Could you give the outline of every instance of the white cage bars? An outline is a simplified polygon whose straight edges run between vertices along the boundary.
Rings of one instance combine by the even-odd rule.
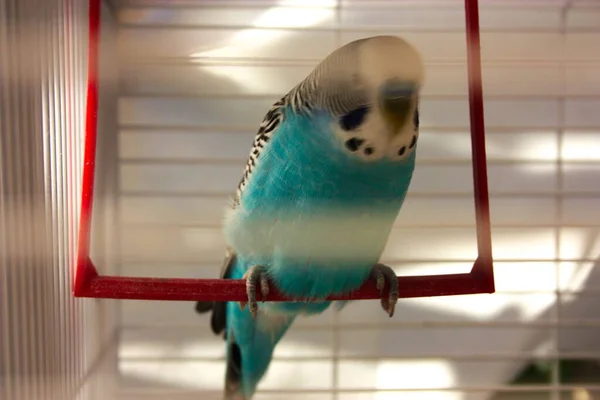
[[[115,343],[116,332],[114,303],[74,300],[70,293],[75,251],[81,179],[87,57],[87,2],[78,0],[0,0],[0,398],[10,400],[33,400],[96,399],[99,388],[110,388],[110,381],[104,379],[102,360],[116,360]],[[98,240],[93,250],[100,257],[109,248]],[[102,224],[100,220],[96,232],[102,233]]]
[[[217,274],[224,247],[218,230],[226,196],[235,189],[256,128],[268,106],[302,77],[321,58],[338,45],[359,37],[388,33],[403,35],[418,47],[428,62],[417,170],[411,192],[386,251],[386,260],[404,274],[463,271],[475,255],[462,1],[284,1],[116,0],[103,8],[103,52],[98,178],[96,209],[104,218],[94,217],[95,257],[124,274],[213,278]],[[600,360],[600,320],[595,314],[600,269],[593,267],[598,254],[599,155],[600,105],[600,9],[595,1],[480,1],[484,84],[497,294],[400,301],[395,318],[388,321],[373,302],[357,302],[340,313],[300,319],[281,344],[258,399],[359,400],[406,399],[575,399],[586,388],[593,399],[600,396],[600,372],[589,378],[558,359]],[[67,183],[66,147],[77,148],[75,161],[81,160],[80,135],[70,141],[65,126],[68,120],[81,129],[85,70],[86,0],[0,0],[0,77],[17,82],[31,72],[31,86],[1,85],[2,214],[0,305],[2,399],[70,399],[88,376],[101,378],[85,394],[100,399],[219,399],[223,380],[223,341],[210,333],[207,318],[194,314],[192,302],[119,302],[119,388],[111,389],[112,379],[90,365],[105,365],[107,374],[115,368],[112,301],[72,300],[67,293],[75,222],[64,217],[78,202],[79,168]],[[549,362],[549,379],[509,384],[526,364]],[[17,208],[11,196],[29,187],[33,205],[28,209]],[[9,58],[27,38],[35,38],[30,48],[44,50]],[[45,250],[33,263],[15,254],[36,254],[35,249]],[[117,105],[113,76],[121,77]],[[34,154],[44,155],[43,163],[30,163]],[[35,386],[19,377],[41,377]],[[65,29],[65,14],[74,24]]]

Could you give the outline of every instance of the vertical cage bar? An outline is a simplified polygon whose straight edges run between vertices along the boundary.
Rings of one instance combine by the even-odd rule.
[[[567,22],[568,14],[572,4],[572,0],[567,0],[560,11],[560,55],[559,66],[561,85],[561,91],[557,105],[557,121],[558,123],[556,141],[557,148],[556,169],[557,176],[555,201],[556,205],[556,221],[557,227],[554,231],[555,239],[555,257],[561,260],[561,252],[562,242],[561,233],[564,220],[563,210],[564,206],[564,197],[563,193],[564,187],[563,155],[566,109],[567,87],[567,50],[566,52],[568,31]],[[561,364],[560,325],[562,320],[561,309],[561,262],[555,263],[555,273],[556,287],[555,292],[554,325],[551,331],[551,335],[553,343],[555,356],[552,361],[553,366],[551,379],[552,387],[551,396],[552,400],[561,400],[562,396]]]
[[[102,346],[99,337],[84,335],[84,321],[94,327],[103,325],[98,323],[100,305],[95,302],[73,299],[70,292],[76,245],[75,241],[81,173],[80,159],[83,134],[82,100],[85,93],[85,58],[87,54],[87,0],[0,0],[0,54],[11,55],[0,59],[0,398],[12,400],[69,400],[76,397],[95,360],[90,358],[98,355]],[[95,349],[86,355],[85,348]]]

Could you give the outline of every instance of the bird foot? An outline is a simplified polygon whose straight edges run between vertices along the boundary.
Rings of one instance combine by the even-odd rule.
[[[383,264],[375,264],[372,269],[371,274],[371,278],[375,280],[377,288],[381,296],[381,306],[391,318],[393,316],[398,298],[398,286],[397,277],[394,271],[390,267]],[[383,296],[386,280],[389,286],[389,292],[387,296]]]
[[[269,286],[267,276],[263,267],[258,265],[256,265],[249,268],[243,276],[246,281],[246,290],[248,298],[248,302],[240,302],[240,307],[243,311],[247,305],[253,317],[256,318],[258,309],[258,305],[256,300],[257,286],[258,284],[260,286],[260,290],[263,302],[264,302],[269,292]]]

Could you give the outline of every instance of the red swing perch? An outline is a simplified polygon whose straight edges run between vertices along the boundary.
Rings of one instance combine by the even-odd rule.
[[[89,36],[85,147],[77,262],[73,285],[74,297],[125,299],[192,301],[247,301],[245,280],[161,278],[114,276],[100,276],[90,257],[90,245],[96,149],[98,94],[98,58],[100,19],[100,0],[89,0]],[[404,276],[398,278],[399,298],[429,297],[495,292],[492,254],[484,123],[480,47],[478,0],[465,0],[469,99],[476,224],[478,255],[470,273],[420,276]],[[369,280],[360,289],[346,295],[330,296],[329,300],[356,300],[381,298],[374,282]],[[289,301],[272,286],[267,301]],[[258,301],[261,295],[257,293]]]

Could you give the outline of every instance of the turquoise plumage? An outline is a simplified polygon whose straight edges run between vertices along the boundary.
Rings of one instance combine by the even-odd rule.
[[[375,279],[381,292],[386,282],[390,285],[390,294],[382,299],[382,307],[392,316],[397,298],[396,276],[390,268],[378,263],[391,229],[408,190],[414,168],[418,134],[418,96],[423,77],[423,66],[419,54],[405,40],[389,36],[379,36],[349,43],[332,53],[302,82],[273,106],[261,124],[232,208],[225,217],[224,231],[229,250],[222,276],[229,279],[247,279],[248,305],[231,303],[209,305],[199,302],[196,309],[201,312],[213,309],[212,326],[215,333],[225,332],[227,347],[226,399],[250,399],[268,368],[275,346],[299,314],[318,314],[331,306],[324,298],[335,293],[346,293],[358,288],[369,278]],[[260,290],[267,295],[267,280],[292,299],[318,299],[314,302],[256,303],[256,291]]]

